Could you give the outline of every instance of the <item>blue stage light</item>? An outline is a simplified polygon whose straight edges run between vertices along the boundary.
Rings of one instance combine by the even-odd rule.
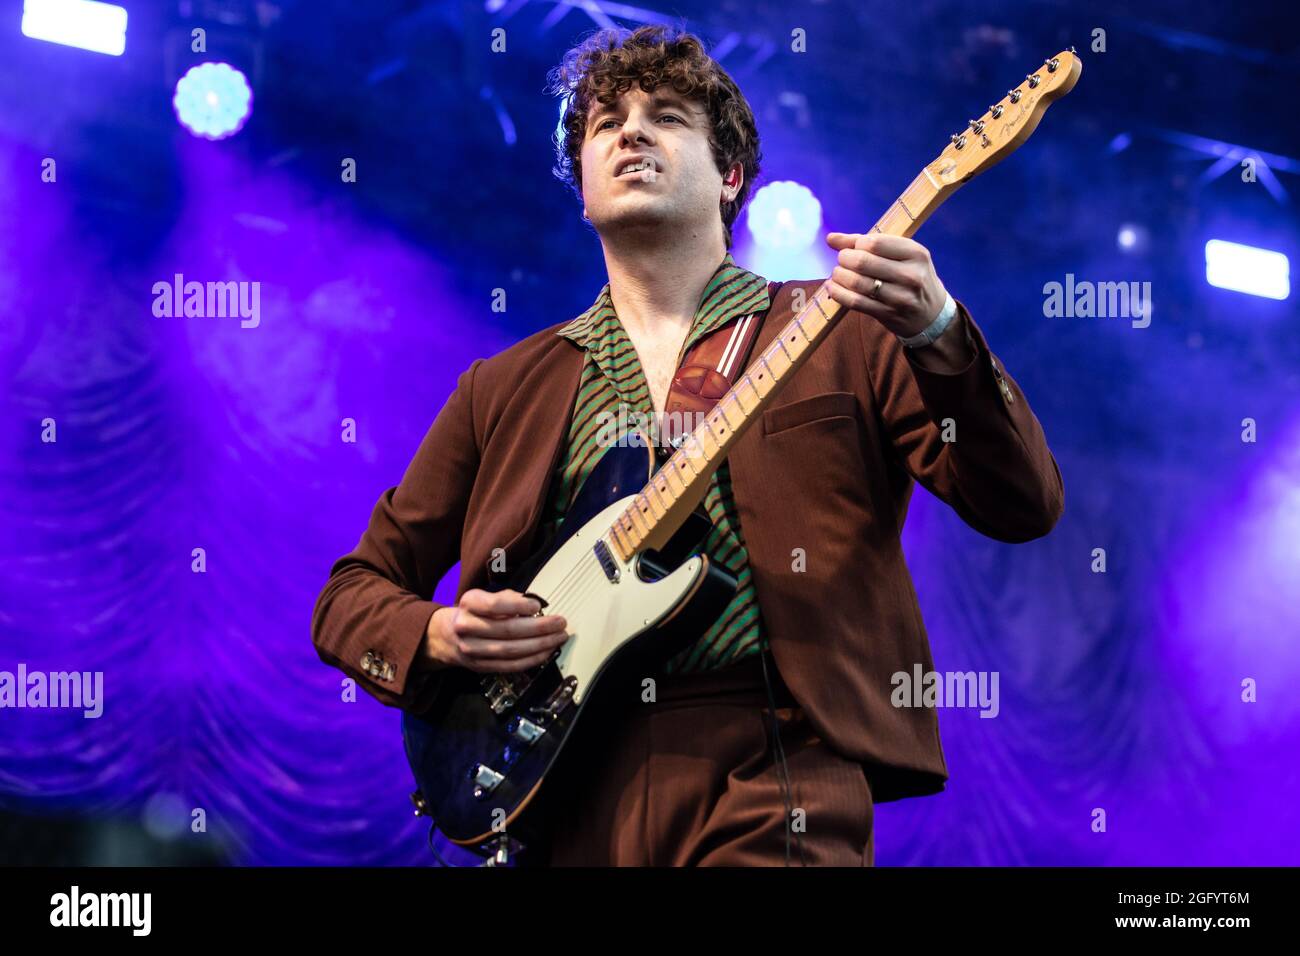
[[[124,52],[127,21],[127,11],[121,6],[89,0],[25,0],[21,27],[22,33],[28,37],[120,57]]]
[[[241,129],[251,112],[252,92],[244,75],[227,64],[208,62],[191,68],[177,83],[173,104],[179,121],[194,134],[212,140],[219,140],[233,135]]]
[[[1283,253],[1218,239],[1207,241],[1205,248],[1207,282],[1213,286],[1279,300],[1287,299],[1290,293],[1289,260]]]
[[[1120,250],[1127,252],[1143,252],[1148,245],[1149,235],[1146,229],[1138,224],[1126,223],[1121,225],[1117,233],[1117,245]]]
[[[794,252],[806,249],[817,239],[822,223],[821,204],[808,188],[793,181],[777,181],[763,187],[755,193],[748,207],[747,224],[756,245],[764,249]]]

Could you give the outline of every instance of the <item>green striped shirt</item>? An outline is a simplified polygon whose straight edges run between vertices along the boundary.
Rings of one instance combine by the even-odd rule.
[[[572,422],[551,486],[544,527],[547,534],[557,530],[579,489],[606,449],[600,438],[609,439],[611,420],[617,422],[621,412],[627,422],[649,421],[655,417],[647,382],[637,353],[615,312],[607,283],[588,310],[557,331],[586,351]],[[712,560],[727,568],[738,579],[739,589],[724,612],[700,638],[669,661],[663,670],[668,674],[701,671],[728,665],[761,649],[762,623],[733,496],[728,464],[724,461],[712,478],[703,504],[713,525],[702,547]],[[684,355],[700,338],[733,320],[768,307],[767,280],[738,266],[728,252],[708,283],[680,354]]]

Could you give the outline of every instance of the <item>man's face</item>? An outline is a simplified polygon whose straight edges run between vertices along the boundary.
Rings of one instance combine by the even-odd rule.
[[[723,199],[731,199],[739,190],[743,174],[740,163],[733,164],[734,182],[725,185],[715,163],[709,141],[710,123],[703,106],[683,98],[666,85],[649,94],[635,86],[608,107],[596,103],[589,117],[581,152],[583,200],[587,216],[600,234],[625,228],[671,226],[703,232],[715,222],[721,229],[720,206]],[[651,166],[640,171],[620,172],[633,159],[649,159]]]

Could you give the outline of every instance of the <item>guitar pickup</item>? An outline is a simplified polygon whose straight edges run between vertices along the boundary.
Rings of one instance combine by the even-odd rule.
[[[612,582],[618,582],[620,575],[619,566],[611,554],[603,538],[594,545],[593,550],[608,580]]]

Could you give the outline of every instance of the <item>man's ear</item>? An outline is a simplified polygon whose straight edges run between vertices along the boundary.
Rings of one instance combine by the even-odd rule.
[[[739,162],[735,162],[726,172],[723,177],[723,184],[727,188],[722,201],[732,201],[738,193],[743,183],[743,165]]]

